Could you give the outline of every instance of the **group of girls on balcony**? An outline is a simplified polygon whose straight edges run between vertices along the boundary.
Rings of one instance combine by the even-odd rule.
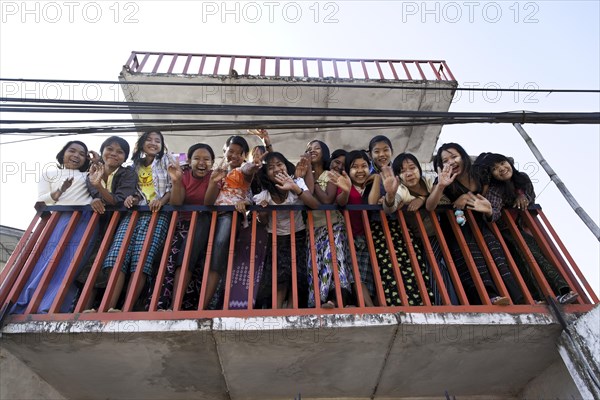
[[[168,155],[161,132],[146,132],[138,139],[133,156],[133,167],[122,167],[129,154],[128,143],[117,136],[105,141],[89,168],[88,150],[82,142],[68,142],[57,156],[59,166],[53,179],[41,180],[40,199],[48,204],[91,205],[93,211],[104,214],[106,205],[148,205],[151,212],[140,212],[121,265],[116,265],[133,214],[127,213],[122,217],[96,283],[95,288],[105,287],[113,267],[119,268],[114,289],[108,303],[108,311],[119,311],[119,299],[128,277],[134,277],[152,214],[159,213],[143,268],[144,283],[130,281],[126,292],[136,289],[132,299],[139,299],[143,287],[160,286],[157,310],[172,309],[178,286],[198,299],[211,224],[211,213],[180,212],[162,282],[155,282],[156,262],[165,241],[170,213],[161,212],[162,205],[232,205],[236,211],[221,211],[217,214],[204,298],[200,303],[203,309],[214,307],[214,298],[227,268],[233,222],[238,220],[236,246],[252,238],[243,228],[247,206],[305,205],[313,210],[326,203],[342,206],[360,204],[382,205],[384,213],[372,210],[365,221],[362,211],[348,211],[350,226],[347,231],[344,217],[340,211],[312,211],[315,249],[310,248],[306,231],[307,214],[296,210],[292,222],[289,211],[279,211],[274,226],[271,211],[259,212],[258,219],[267,235],[276,235],[276,299],[271,299],[273,240],[268,237],[256,245],[255,277],[248,277],[248,252],[237,252],[233,259],[233,268],[246,270],[245,280],[255,279],[254,307],[292,307],[292,265],[295,261],[298,307],[314,307],[317,301],[325,308],[354,305],[359,291],[365,305],[404,306],[402,290],[409,305],[443,304],[440,288],[445,287],[450,304],[459,304],[456,285],[462,285],[470,304],[480,304],[484,294],[494,306],[523,303],[524,297],[511,272],[501,245],[486,223],[499,221],[501,208],[510,208],[515,217],[535,199],[528,175],[517,171],[510,160],[500,155],[485,152],[474,165],[465,150],[457,143],[446,143],[440,147],[434,159],[437,178],[424,175],[419,162],[413,154],[403,153],[394,158],[392,142],[386,136],[376,136],[370,142],[368,151],[330,151],[326,143],[318,140],[311,141],[295,167],[282,153],[274,152],[266,130],[252,130],[264,143],[253,150],[251,161],[245,161],[250,152],[247,141],[242,136],[230,136],[224,145],[222,162],[215,164],[215,154],[210,146],[200,143],[191,146],[187,152],[188,166],[184,169]],[[570,303],[578,299],[555,265],[547,259],[535,240],[517,220],[518,228],[559,302]],[[444,201],[458,210],[471,210],[487,248],[482,250],[464,216],[434,221],[426,213],[422,219],[426,239],[414,213],[421,209],[433,210]],[[500,224],[501,231],[510,253],[535,300],[544,302],[544,293],[525,256],[505,226]],[[44,251],[11,312],[25,311],[51,257]],[[47,312],[58,290],[73,255],[65,252],[42,300],[37,312]],[[462,234],[486,293],[479,291],[454,232],[458,229]],[[453,260],[446,260],[436,237],[434,225],[439,221]],[[47,246],[59,240],[70,218],[70,213],[63,213]],[[76,248],[91,213],[84,212],[72,237],[72,249]],[[503,282],[495,281],[483,252],[489,252]],[[62,303],[61,312],[67,312],[74,296],[74,285]],[[405,206],[408,230],[404,230],[396,211]],[[354,249],[360,280],[355,280],[350,247]],[[187,266],[182,268],[187,240],[192,240]],[[197,216],[193,239],[188,237],[192,214]],[[434,258],[425,257],[423,240],[430,243]],[[376,289],[373,265],[377,265],[382,288]],[[450,278],[449,261],[455,266],[460,282]],[[316,265],[318,289],[314,287],[313,265]],[[336,296],[336,282],[340,283],[341,299]],[[509,296],[502,296],[499,284],[504,286]],[[369,251],[370,242],[374,248],[374,254]]]

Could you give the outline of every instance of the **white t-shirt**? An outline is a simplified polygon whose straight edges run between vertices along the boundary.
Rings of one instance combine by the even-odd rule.
[[[87,172],[81,172],[78,170],[68,169],[50,168],[44,171],[39,178],[38,187],[38,201],[44,202],[48,205],[87,205],[91,203],[92,199],[86,187],[86,182]],[[51,193],[62,187],[63,182],[70,177],[74,178],[70,187],[60,195],[59,199],[55,202],[51,197]]]
[[[264,190],[252,198],[257,205],[266,200],[268,205],[302,205],[304,204],[295,193],[289,190],[287,197],[283,203],[279,204],[275,203],[267,190]],[[277,229],[276,233],[278,236],[289,235],[290,233],[290,211],[277,211],[277,220],[276,225]],[[295,232],[297,232],[305,229],[301,211],[294,211]],[[295,178],[294,181],[301,189],[308,190],[303,178]],[[269,213],[267,228],[268,233],[272,233],[272,226],[271,213]]]

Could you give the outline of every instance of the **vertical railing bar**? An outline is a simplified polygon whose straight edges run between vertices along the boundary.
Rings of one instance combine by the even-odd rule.
[[[62,284],[48,312],[52,314],[60,310],[60,308],[69,289],[76,277],[78,270],[78,268],[89,245],[90,240],[94,236],[94,232],[97,228],[99,217],[98,213],[94,212],[88,222],[79,244],[72,260],[66,271]]]
[[[338,264],[337,251],[335,241],[335,236],[333,231],[333,227],[331,217],[331,210],[326,210],[325,213],[328,232],[328,236],[329,244],[331,251],[332,261],[331,259],[335,288],[335,292],[337,301],[336,303],[338,307],[343,308],[344,306],[343,302],[343,298],[341,290],[341,284],[340,280]]]
[[[390,61],[388,61],[388,63],[389,65],[395,80],[399,80],[399,78],[394,66],[392,62]]]
[[[364,79],[369,79],[369,75],[367,69],[366,64],[364,60],[362,60],[360,61],[363,71],[364,75]]]
[[[134,304],[138,299],[133,297],[137,290],[137,289],[141,283],[141,280],[144,275],[143,270],[150,248],[152,244],[153,238],[160,214],[157,212],[152,212],[150,220],[142,248],[137,265],[136,265],[134,273],[130,277],[130,281],[127,289],[126,290],[126,297],[123,308],[123,312],[132,311]]]
[[[178,55],[176,53],[173,57],[168,69],[167,73],[172,74],[172,72],[176,63],[177,59],[178,59]]]
[[[178,211],[173,211],[171,217],[169,228],[165,241],[165,245],[161,259],[160,265],[157,274],[156,283],[152,293],[152,298],[149,307],[149,312],[156,311],[157,305],[162,287],[162,283],[166,272],[166,267],[171,251],[173,237],[177,226],[178,216]],[[195,218],[194,211],[191,218]]]
[[[266,76],[266,61],[265,57],[261,57],[260,62],[260,76]]]
[[[380,62],[376,60],[375,63],[376,66],[381,80],[384,80],[385,78],[384,74],[380,65]]]
[[[37,286],[31,299],[25,311],[25,314],[36,314],[40,304],[59,263],[62,258],[68,243],[76,229],[79,220],[81,216],[81,211],[73,211],[68,223],[56,247],[53,252],[48,264],[45,269],[41,279]],[[62,212],[60,216],[64,215]]]
[[[280,59],[281,58],[277,57],[275,59],[275,77],[279,78],[280,76]]]
[[[349,60],[347,60],[347,66],[349,74],[349,79],[354,79],[353,74],[351,61]]]
[[[308,72],[307,59],[303,58],[302,59],[303,73],[304,77],[308,77]]]
[[[255,284],[256,244],[256,233],[258,220],[257,217],[257,211],[251,211],[252,219],[252,227],[250,249],[250,255],[249,266],[248,279],[249,279],[248,286],[248,310],[252,310],[254,307],[254,288]]]
[[[408,68],[405,62],[403,60],[401,63],[404,69],[408,79],[411,80],[412,80],[412,77]]]
[[[333,60],[334,77],[337,79],[338,77],[339,79],[339,74],[337,65],[337,61],[335,60]]]
[[[226,273],[225,284],[225,289],[223,306],[223,310],[229,310],[229,304],[231,288],[231,279],[233,271],[233,262],[235,254],[235,245],[237,233],[237,228],[238,212],[234,210],[232,217],[232,225],[230,233],[229,250]]]
[[[591,303],[595,304],[599,303],[599,300],[595,293],[581,272],[578,266],[558,236],[550,223],[541,209],[537,211],[554,240],[556,242],[567,259],[578,280],[583,284],[588,294],[588,298]],[[572,280],[571,284],[581,287],[576,280]],[[568,276],[564,270],[560,271],[566,279]],[[541,237],[539,238],[549,247],[547,242]],[[532,229],[536,229],[535,224],[531,224]],[[533,219],[530,214],[529,217]],[[559,268],[561,266],[555,265]]]
[[[455,81],[457,81],[456,80],[450,69],[445,61],[442,61],[442,63],[450,78],[450,80]]]
[[[46,217],[42,217],[45,213],[38,211],[34,217],[26,230],[13,250],[4,268],[0,274],[0,304],[4,302],[5,291],[8,292],[8,288],[12,286],[22,267],[25,263],[27,259],[27,255],[31,252],[43,230],[48,220],[50,213]],[[33,229],[37,226],[37,230]]]
[[[476,265],[462,233],[457,223],[453,222],[454,216],[451,210],[447,210],[447,215],[450,220],[450,224],[456,239],[464,258],[465,262],[474,282],[477,292],[483,305],[491,305],[490,299],[484,286]]]
[[[298,301],[298,289],[297,268],[298,270],[296,255],[296,244],[295,240],[296,236],[295,226],[294,211],[290,209],[290,234],[291,256],[292,284],[292,307],[295,311],[299,308]]]
[[[10,289],[8,297],[4,301],[3,305],[10,303],[14,303],[18,298],[37,263],[41,255],[44,250],[44,246],[48,241],[52,234],[60,217],[60,212],[53,212],[45,225],[42,233],[39,238],[39,243],[44,245],[40,246],[29,255],[24,266],[20,272],[14,285]]]
[[[180,267],[179,278],[177,282],[173,282],[176,294],[172,301],[171,307],[173,311],[180,311],[184,296],[187,289],[185,282],[187,281],[187,277],[191,275],[190,270],[190,260],[193,246],[195,245],[194,241],[195,233],[198,223],[197,221],[198,217],[198,212],[193,210],[184,248],[184,255]]]
[[[229,72],[230,76],[231,75],[234,69],[236,57],[234,56],[233,56],[230,61]]]
[[[354,240],[351,223],[348,210],[343,210],[345,224],[348,240],[349,247],[349,251],[351,258],[354,279],[356,287],[356,291],[358,303],[359,308],[365,308],[365,304],[363,295],[362,290],[362,286],[360,272],[356,255],[356,251],[354,243]]]
[[[147,61],[150,55],[150,53],[146,53],[137,71],[138,72],[143,72],[143,68],[144,68]]]
[[[192,59],[192,55],[188,55],[184,66],[183,73],[183,74],[187,74],[188,73],[188,69]]]
[[[125,258],[133,232],[137,223],[139,215],[139,211],[133,211],[130,217],[124,238],[123,239],[115,264],[112,266],[110,275],[103,298],[99,307],[98,312],[106,312],[108,309],[108,305],[117,287],[115,287],[120,270]]]
[[[315,309],[320,311],[321,307],[320,290],[320,285],[319,272],[316,260],[315,230],[314,225],[314,220],[312,212],[308,212],[307,219],[308,224],[309,242],[309,250],[311,253],[311,266],[308,266],[308,268],[312,268],[313,284],[314,293],[315,301]]]
[[[201,62],[199,67],[199,71],[198,74],[201,75],[203,74],[204,68],[206,61],[206,56],[202,56],[201,58]]]
[[[372,233],[370,228],[368,214],[366,210],[361,210],[363,226],[365,231],[365,235],[367,243],[369,250],[369,254],[371,262],[372,269],[372,273],[374,277],[375,284],[379,306],[386,306],[385,296],[384,296],[382,283],[380,274],[380,270],[376,255],[374,246]]]
[[[542,272],[534,257],[519,231],[515,223],[506,210],[502,210],[503,218],[510,231],[512,236],[518,244],[519,248],[526,259],[535,277],[538,284],[540,284],[545,295],[552,295],[553,292]],[[493,223],[491,226],[494,233],[501,244],[505,255],[510,267],[511,272],[517,281],[529,304],[534,304],[534,300],[531,295],[513,258],[504,241],[501,233],[498,228],[497,224]]]
[[[429,261],[430,266],[434,276],[438,290],[441,293],[443,305],[452,305],[437,261],[426,230],[419,210],[414,213],[418,228],[421,236],[423,245],[425,249],[425,253]],[[399,209],[397,212],[401,212]]]
[[[318,70],[318,74],[320,78],[323,78],[323,72],[322,59],[317,59]]]
[[[277,299],[278,295],[277,290],[278,288],[277,271],[277,212],[274,208],[271,212],[272,230],[272,283],[271,287],[272,301],[272,309],[278,309]]]
[[[512,299],[506,287],[490,252],[477,223],[475,216],[468,208],[465,213],[467,218],[467,222],[469,225],[487,265],[488,270],[501,296],[510,298],[511,304],[514,304],[514,299]]]
[[[159,53],[159,56],[156,61],[154,67],[152,71],[152,73],[156,73],[158,69],[163,57],[163,53]]]
[[[420,62],[418,61],[416,61],[414,62],[421,76],[422,81],[423,80],[427,80],[427,79],[420,65]]]
[[[454,262],[451,255],[442,230],[439,223],[437,213],[434,211],[430,211],[429,216],[435,230],[437,239],[450,274],[455,290],[457,293],[461,305],[469,306],[469,302],[465,292]]]
[[[217,56],[215,62],[215,63],[213,71],[213,75],[218,75],[218,69],[220,64],[221,56]]]
[[[442,80],[441,76],[440,75],[436,69],[433,63],[434,62],[429,61],[428,63],[433,71],[437,79],[438,80]]]
[[[204,266],[203,277],[200,291],[198,309],[200,311],[204,309],[204,304],[206,295],[208,276],[212,257],[214,240],[214,236],[216,228],[217,220],[217,211],[212,211],[211,223],[210,227],[209,236],[207,242],[207,247],[205,261]],[[207,304],[212,299],[207,299]]]
[[[402,306],[409,306],[408,302],[408,298],[406,292],[402,275],[398,261],[396,255],[395,247],[392,241],[388,223],[387,218],[384,212],[380,210],[380,215],[382,227],[387,245],[388,251],[389,256],[392,262],[392,267],[397,284],[397,289],[400,295]],[[381,305],[388,305],[385,303]]]
[[[110,221],[103,238],[85,283],[74,311],[75,313],[79,313],[90,307],[92,302],[91,295],[95,293],[94,288],[96,279],[101,267],[101,265],[112,242],[113,235],[118,225],[120,218],[120,213],[117,211],[113,211]]]
[[[245,62],[244,75],[249,75],[249,71],[250,63],[251,58],[249,57],[245,57]]]
[[[406,246],[411,262],[412,267],[419,289],[424,305],[431,306],[431,301],[429,297],[428,290],[424,281],[423,276],[423,271],[421,271],[416,255],[407,225],[405,219],[403,212],[399,212],[399,221]]]
[[[136,72],[135,69],[137,66],[137,64],[134,68],[134,59],[135,61],[137,57],[137,53],[134,51],[132,51],[130,56],[127,61],[125,65],[128,66],[131,71]]]

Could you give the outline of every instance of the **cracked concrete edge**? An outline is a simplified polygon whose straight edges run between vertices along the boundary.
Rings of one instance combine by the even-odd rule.
[[[338,314],[273,317],[251,317],[247,318],[225,317],[210,319],[154,320],[92,321],[32,321],[6,324],[0,334],[49,333],[112,333],[116,332],[125,333],[195,331],[262,330],[283,329],[347,328],[366,327],[381,327],[397,325],[485,325],[489,324],[506,325],[550,325],[557,324],[556,318],[548,314],[520,314],[498,313],[491,314],[459,313],[401,313],[371,314]]]

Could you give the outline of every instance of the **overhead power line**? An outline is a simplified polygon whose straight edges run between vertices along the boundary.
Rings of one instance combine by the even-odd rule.
[[[51,83],[72,85],[77,84],[122,85],[157,86],[172,86],[231,87],[269,87],[292,86],[319,87],[331,87],[365,89],[420,90],[463,91],[492,92],[515,92],[538,93],[566,93],[595,94],[600,93],[600,89],[529,88],[462,87],[456,87],[447,85],[450,81],[439,82],[435,81],[414,81],[413,86],[397,85],[396,81],[384,80],[378,80],[379,84],[361,84],[347,83],[334,78],[311,78],[319,81],[306,81],[301,78],[280,79],[269,82],[237,83],[233,81],[223,82],[184,82],[162,81],[132,81],[118,80],[114,81],[104,80],[85,80],[14,78],[0,78],[0,82],[41,83]]]

